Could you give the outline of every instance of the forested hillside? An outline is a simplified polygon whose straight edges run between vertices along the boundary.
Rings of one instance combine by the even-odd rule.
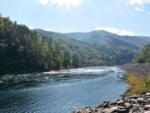
[[[140,36],[121,36],[114,34],[111,33],[106,31],[101,30],[99,31],[95,31],[82,33],[76,32],[78,33],[68,33],[64,34],[66,35],[70,38],[83,42],[87,43],[91,45],[97,50],[99,51],[104,62],[105,61],[109,61],[109,65],[110,63],[111,65],[118,64],[122,64],[127,63],[132,61],[135,56],[134,55],[147,45],[150,43],[150,37]],[[108,62],[106,63],[107,65],[108,63]]]
[[[148,45],[141,50],[136,56],[135,58],[135,62],[140,63],[150,63],[150,44]]]
[[[83,44],[81,44],[75,41],[69,40],[65,40],[65,41],[60,38],[45,37],[38,33],[29,29],[25,26],[23,25],[19,25],[15,22],[10,21],[9,18],[0,17],[0,74],[17,73],[39,72],[43,71],[47,71],[55,69],[74,67],[85,66],[94,65],[98,65],[102,64],[102,62],[99,54],[94,50]]]
[[[117,65],[126,63],[131,62],[133,58],[136,53],[136,52],[141,48],[133,44],[132,43],[134,42],[130,41],[131,43],[128,42],[123,40],[121,36],[116,35],[105,31],[95,31],[84,33],[60,33],[45,31],[40,29],[36,29],[34,30],[40,33],[45,36],[54,37],[61,37],[61,39],[65,40],[72,39],[77,41],[81,43],[87,44],[90,47],[97,51],[98,54],[100,55],[103,62],[103,65]],[[142,42],[144,41],[143,46],[147,44],[149,42],[144,40]],[[141,38],[140,37],[140,41],[138,40],[140,42],[143,39]],[[131,39],[132,41],[132,38]]]

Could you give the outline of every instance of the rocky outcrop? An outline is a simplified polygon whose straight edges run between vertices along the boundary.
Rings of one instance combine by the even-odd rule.
[[[94,107],[88,107],[78,110],[80,111],[75,111],[72,113],[150,113],[150,93],[140,93],[142,94],[131,96],[126,96],[122,97],[122,99],[117,100],[113,102],[109,101],[108,102],[104,102],[104,103],[98,106],[93,108]]]

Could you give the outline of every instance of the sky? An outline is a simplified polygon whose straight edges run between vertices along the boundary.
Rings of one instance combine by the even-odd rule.
[[[131,35],[150,36],[150,0],[0,0],[0,12],[2,16],[8,17],[12,20],[17,22],[18,24],[22,24],[26,25],[30,28],[32,29],[36,28],[40,28],[45,30],[59,32],[87,32],[95,30],[105,30],[116,34],[123,35]]]

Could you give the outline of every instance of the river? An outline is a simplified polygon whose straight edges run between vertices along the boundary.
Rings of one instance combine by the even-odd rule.
[[[61,71],[48,73],[50,74],[54,74],[54,76],[50,78],[48,82],[31,85],[24,83],[24,87],[20,86],[21,87],[14,88],[7,90],[0,90],[0,113],[70,113],[75,110],[83,107],[90,106],[95,106],[103,102],[103,101],[119,99],[118,98],[125,92],[127,88],[127,84],[123,78],[123,71],[117,67],[86,67],[88,68],[83,68]]]

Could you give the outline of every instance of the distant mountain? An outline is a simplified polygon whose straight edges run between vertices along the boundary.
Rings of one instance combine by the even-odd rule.
[[[61,38],[62,42],[69,39],[73,41],[72,42],[74,42],[86,45],[96,51],[96,53],[100,55],[104,65],[112,65],[123,64],[132,61],[133,58],[137,51],[144,47],[146,45],[150,43],[150,38],[148,37],[141,37],[133,36],[135,37],[127,36],[121,36],[104,31],[96,31],[81,33],[83,32],[67,33],[61,33],[45,31],[41,29],[36,29],[34,30],[45,36],[49,37],[58,38],[58,37]],[[71,43],[71,45],[75,45],[72,43]]]
[[[129,43],[136,46],[137,47],[141,49],[150,43],[150,37],[140,36],[122,36],[121,40],[125,42]]]
[[[33,30],[42,34],[47,37],[60,38],[67,38],[67,34],[66,36],[65,34],[56,32],[48,31],[41,29],[35,29]],[[68,38],[70,38],[69,36]]]
[[[114,34],[112,34],[112,33],[101,30],[102,31],[95,31],[84,33],[66,33],[66,35],[73,39],[74,39],[85,42],[92,44],[106,44],[118,46],[128,46],[138,48],[142,48],[146,45],[150,43],[150,37],[134,36],[121,36]]]
[[[69,38],[82,42],[87,43],[93,45],[108,45],[123,46],[139,49],[140,49],[149,44],[150,42],[150,37],[140,36],[122,36],[118,35],[102,30],[93,31],[89,32],[82,32],[66,33],[62,33],[46,31],[41,29],[35,29],[35,31],[37,31],[45,35],[45,36],[49,36],[51,35],[53,37]]]

